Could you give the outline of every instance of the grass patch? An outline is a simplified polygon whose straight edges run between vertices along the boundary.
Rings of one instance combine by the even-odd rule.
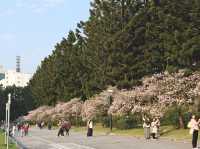
[[[0,130],[0,149],[6,149],[7,146],[4,144],[4,138],[5,140],[4,136],[5,138],[4,133],[4,132]],[[9,149],[17,149],[16,145],[10,142],[9,147]]]
[[[160,132],[161,138],[175,139],[178,140],[191,140],[191,136],[192,137],[189,133],[189,130],[187,129],[177,129],[172,126],[163,126],[160,128]],[[120,130],[115,128],[114,127],[112,133],[116,135],[129,136],[139,137],[143,137],[144,136],[144,132],[143,128],[137,128],[124,130]],[[110,133],[110,129],[108,128],[104,128],[100,125],[102,124],[96,124],[94,127],[94,133],[98,134],[101,133],[107,134]],[[73,129],[75,132],[86,131],[87,131],[86,127],[74,127]]]
[[[115,128],[112,129],[112,131],[111,133],[110,128],[105,128],[100,125],[102,124],[96,124],[94,127],[94,133],[100,134],[101,133],[106,134],[110,133],[118,135],[133,136],[143,136],[143,129],[139,128],[131,129],[122,130]],[[73,127],[73,129],[76,133],[77,132],[87,131],[87,128],[85,127]]]
[[[189,134],[189,129],[177,129],[171,126],[163,126],[161,129],[161,135],[162,137],[166,137],[171,139],[184,140],[189,140],[193,137]]]

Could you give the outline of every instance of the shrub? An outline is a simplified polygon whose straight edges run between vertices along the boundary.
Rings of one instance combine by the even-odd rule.
[[[135,114],[135,115],[119,116],[113,116],[112,119],[112,123],[113,127],[120,129],[129,129],[137,127],[139,123],[140,124],[141,123],[141,119],[140,116]],[[110,127],[110,117],[108,116],[105,116],[104,118],[103,116],[101,120],[103,127]]]
[[[164,116],[161,120],[161,125],[172,125],[177,128],[179,128],[179,114],[181,114],[183,119],[184,124],[184,128],[187,128],[187,123],[189,122],[191,114],[189,113],[185,107],[181,107],[173,106],[169,108],[164,115]]]
[[[130,89],[132,86],[131,82],[127,80],[123,80],[117,83],[117,87],[120,89],[127,88],[125,89]]]
[[[192,75],[193,71],[190,69],[185,69],[184,73],[184,77],[188,77],[188,76]]]
[[[115,123],[116,128],[121,129],[129,129],[137,127],[138,122],[137,121],[135,117],[133,116],[124,116],[122,117],[118,117],[116,121],[116,125]]]
[[[107,116],[101,118],[102,126],[105,127],[109,127],[110,125],[110,118]]]
[[[72,125],[75,126],[86,126],[86,122],[83,121],[81,117],[76,117],[78,118],[75,117],[73,117],[69,119]]]
[[[178,68],[174,66],[170,65],[168,65],[166,69],[170,74],[173,73],[177,72],[178,70]]]
[[[142,83],[140,80],[129,80],[131,81],[127,80],[124,80],[117,83],[117,88],[120,89],[130,89],[134,86],[138,86],[143,84]]]

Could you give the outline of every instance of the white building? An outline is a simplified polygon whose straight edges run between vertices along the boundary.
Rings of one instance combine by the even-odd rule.
[[[0,78],[0,83],[3,87],[12,86],[14,85],[18,87],[23,87],[27,86],[32,76],[32,74],[17,72],[15,70],[11,70],[3,71],[3,68],[1,73],[0,71],[0,76],[4,77],[1,80]]]
[[[0,65],[0,80],[4,79],[5,77],[5,72],[2,65]]]

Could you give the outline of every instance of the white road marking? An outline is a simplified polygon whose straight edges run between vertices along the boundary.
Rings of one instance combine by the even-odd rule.
[[[55,149],[56,146],[56,149],[72,149],[67,147],[66,147],[59,144],[49,144],[55,148],[53,149]]]
[[[76,147],[76,149],[96,149],[91,147],[86,146],[73,143],[66,143],[66,144]]]
[[[55,148],[53,149],[96,149],[91,147],[86,146],[73,143],[64,143],[67,145],[72,146],[70,147],[61,145],[61,144],[54,143],[53,141],[50,141],[46,139],[39,137],[32,137],[43,142],[47,143],[51,146]]]
[[[34,138],[41,141],[49,144],[51,146],[55,148],[53,149],[72,149],[67,147],[66,147],[59,144],[53,142],[40,137],[32,137]]]

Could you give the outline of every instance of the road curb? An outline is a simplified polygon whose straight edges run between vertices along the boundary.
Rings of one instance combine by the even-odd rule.
[[[25,146],[19,141],[13,137],[9,137],[9,138],[12,142],[16,144],[16,146],[20,149],[29,149]]]

